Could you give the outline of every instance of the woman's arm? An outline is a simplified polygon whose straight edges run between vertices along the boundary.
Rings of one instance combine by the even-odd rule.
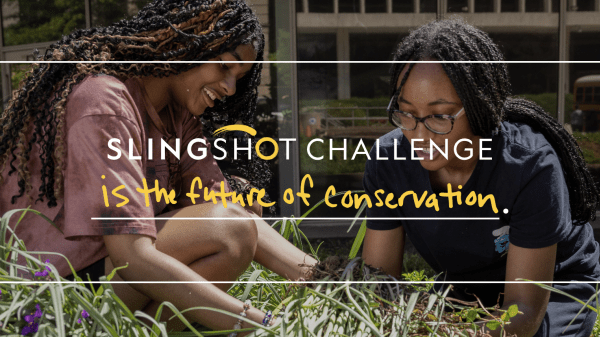
[[[402,266],[404,250],[405,236],[404,228],[401,226],[390,230],[379,230],[367,229],[365,234],[362,258],[369,265],[380,268],[385,272],[400,280],[402,272]]]
[[[544,317],[551,292],[536,285],[520,283],[507,283],[505,286],[505,292],[503,305],[501,309],[506,310],[512,305],[516,304],[521,313],[510,320],[510,324],[506,325],[506,331],[510,334],[515,334],[520,337],[524,337],[533,336],[537,331]],[[517,279],[525,279],[535,281],[544,282],[548,284],[553,280],[557,247],[556,243],[550,247],[531,249],[519,247],[511,243],[508,250],[506,273],[506,281],[514,281]],[[493,331],[485,330],[493,336],[499,336],[500,328]]]

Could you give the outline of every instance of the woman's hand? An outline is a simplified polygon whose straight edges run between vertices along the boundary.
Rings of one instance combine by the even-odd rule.
[[[405,239],[405,229],[401,226],[390,230],[377,230],[367,229],[365,236],[362,257],[365,263],[377,268],[382,268],[383,271],[398,279],[401,279]]]
[[[505,329],[510,334],[515,334],[520,337],[533,336],[537,331],[545,315],[551,292],[533,284],[521,283],[506,283],[504,299],[502,310],[506,310],[512,305],[516,304],[520,312],[524,312],[512,318]],[[508,252],[506,272],[506,281],[514,281],[519,278],[549,284],[553,281],[557,245],[535,249],[521,248],[511,243]],[[493,336],[499,336],[501,329],[491,330],[486,328],[485,331]]]

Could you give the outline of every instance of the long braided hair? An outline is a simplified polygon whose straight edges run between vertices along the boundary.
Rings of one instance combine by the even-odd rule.
[[[572,219],[579,224],[594,220],[598,203],[598,190],[588,170],[576,140],[553,118],[534,102],[525,99],[511,97],[511,88],[507,69],[505,63],[441,63],[442,67],[450,79],[464,106],[469,123],[474,134],[483,137],[490,137],[503,120],[525,123],[543,134],[557,152],[564,174],[569,192]],[[403,61],[422,60],[430,58],[440,61],[504,61],[504,57],[497,46],[486,33],[468,24],[462,20],[457,18],[431,22],[413,31],[400,44],[394,54],[394,61]],[[390,83],[392,94],[397,91],[396,85],[405,64],[401,62],[393,64],[391,71],[392,75]],[[410,64],[400,83],[400,90],[405,83],[414,64]]]
[[[122,20],[110,26],[78,30],[51,45],[43,55],[36,55],[39,61],[205,61],[232,50],[242,44],[252,44],[255,50],[258,62],[263,60],[264,40],[261,26],[251,8],[242,0],[156,0],[146,6],[130,20]],[[12,197],[12,202],[32,190],[31,177],[28,165],[33,145],[37,143],[41,150],[39,156],[42,162],[41,183],[37,200],[47,199],[48,207],[54,207],[63,193],[63,170],[65,166],[65,108],[67,97],[75,85],[79,83],[88,75],[101,73],[121,78],[149,76],[161,77],[179,74],[199,65],[192,63],[144,63],[140,64],[122,63],[42,63],[33,68],[21,83],[21,88],[15,91],[7,108],[0,117],[0,174],[10,166],[9,174],[18,173],[19,194]],[[256,63],[246,75],[237,82],[238,89],[235,94],[224,101],[216,101],[214,108],[207,108],[203,116],[203,121],[210,133],[219,125],[232,124],[239,121],[252,127],[257,99],[257,88],[260,82],[262,63]],[[244,162],[238,161],[239,169],[255,187],[264,188],[269,182],[271,174],[266,163],[258,158],[254,152],[252,160]],[[232,186],[239,187],[227,174],[226,176]]]

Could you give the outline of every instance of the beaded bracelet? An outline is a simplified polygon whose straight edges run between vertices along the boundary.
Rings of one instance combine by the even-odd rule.
[[[240,314],[241,317],[247,317],[247,312],[251,306],[251,304],[250,300],[246,300],[243,306],[243,310]],[[239,318],[236,324],[235,324],[233,328],[234,330],[238,330],[242,328],[242,320],[240,319]],[[239,334],[237,332],[233,332],[229,334],[228,337],[235,337]]]
[[[263,317],[262,325],[266,327],[270,326],[272,324],[271,322],[273,318],[272,312],[270,309],[265,315],[264,319]]]

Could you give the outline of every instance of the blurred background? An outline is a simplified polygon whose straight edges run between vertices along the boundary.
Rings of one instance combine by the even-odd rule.
[[[508,61],[577,61],[582,63],[542,63],[508,64],[514,94],[534,100],[576,134],[588,163],[597,177],[600,170],[600,59],[600,0],[294,0],[249,0],[264,26],[267,42],[265,60],[278,61],[389,61],[396,46],[410,30],[437,18],[459,16],[488,33],[501,48]],[[278,205],[274,216],[300,215],[309,208],[297,201],[291,206],[282,201],[283,190],[289,188],[297,192],[303,175],[310,173],[316,186],[307,190],[311,195],[311,206],[324,197],[327,186],[334,185],[337,191],[361,190],[365,156],[349,160],[361,138],[369,150],[377,138],[391,130],[385,110],[389,97],[388,89],[390,64],[359,64],[330,62],[313,64],[270,64],[264,66],[256,128],[261,136],[298,139],[293,145],[290,160],[284,160],[281,154],[271,163],[275,177],[268,191]],[[0,60],[15,62],[2,64],[2,92],[5,104],[29,65],[18,62],[33,59],[33,49],[42,51],[53,42],[75,29],[104,25],[134,15],[149,0],[2,0],[1,12]],[[339,150],[333,160],[314,161],[306,153],[306,144],[315,137],[332,140],[335,147],[341,147],[344,139],[348,139],[348,159],[344,160]],[[309,236],[332,237],[347,236],[348,221],[321,221],[312,231],[306,223]],[[356,209],[320,207],[311,216],[350,217],[356,215]],[[328,155],[328,146],[315,148],[314,155]]]

